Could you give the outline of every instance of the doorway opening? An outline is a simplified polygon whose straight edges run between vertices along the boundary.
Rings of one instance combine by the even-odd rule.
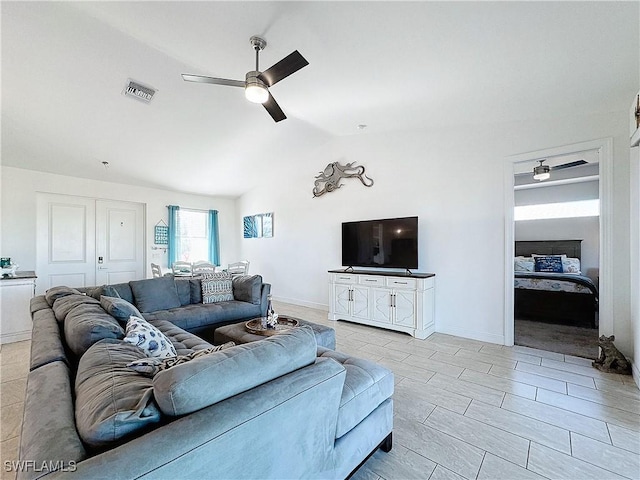
[[[611,138],[515,155],[506,159],[505,172],[505,345],[517,344],[579,357],[594,358],[598,355],[597,339],[599,334],[611,331],[612,321],[609,285],[610,231],[609,215],[611,188]],[[533,179],[534,167],[546,164],[549,176],[541,181]]]

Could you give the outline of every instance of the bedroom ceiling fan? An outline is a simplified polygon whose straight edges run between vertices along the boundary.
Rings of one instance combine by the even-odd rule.
[[[574,167],[589,163],[584,160],[579,160],[555,166],[544,165],[543,162],[547,160],[546,159],[538,160],[539,165],[533,168],[533,177],[535,180],[542,181],[546,180],[550,178],[550,171],[559,170]]]
[[[265,48],[267,44],[263,38],[256,36],[252,36],[249,40],[255,51],[256,57],[255,69],[246,73],[245,81],[235,80],[188,74],[181,74],[185,81],[240,87],[245,88],[245,96],[249,101],[262,104],[274,121],[278,122],[287,118],[282,110],[268,90],[267,89],[310,63],[296,50],[263,72],[259,71],[259,52]]]

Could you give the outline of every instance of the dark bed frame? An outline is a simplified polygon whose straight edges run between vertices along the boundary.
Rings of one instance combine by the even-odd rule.
[[[519,319],[592,328],[596,328],[596,321],[598,309],[598,299],[596,295],[580,293],[531,290],[514,288],[514,318]],[[552,240],[548,241],[515,241],[515,256],[531,256],[531,254],[556,255],[565,254],[569,257],[581,259],[581,240]]]

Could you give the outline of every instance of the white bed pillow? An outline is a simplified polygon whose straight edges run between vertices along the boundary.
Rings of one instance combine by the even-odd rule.
[[[562,259],[563,273],[574,274],[581,274],[580,260],[577,258],[566,257]]]
[[[534,263],[533,258],[529,257],[515,257],[514,262],[514,272],[534,272]]]

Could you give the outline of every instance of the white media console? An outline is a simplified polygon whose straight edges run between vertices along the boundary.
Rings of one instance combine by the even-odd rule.
[[[427,273],[417,273],[411,274],[379,272],[359,270],[348,271],[332,269],[329,273],[329,320],[344,320],[408,333],[416,338],[424,339],[435,331],[435,274]]]

